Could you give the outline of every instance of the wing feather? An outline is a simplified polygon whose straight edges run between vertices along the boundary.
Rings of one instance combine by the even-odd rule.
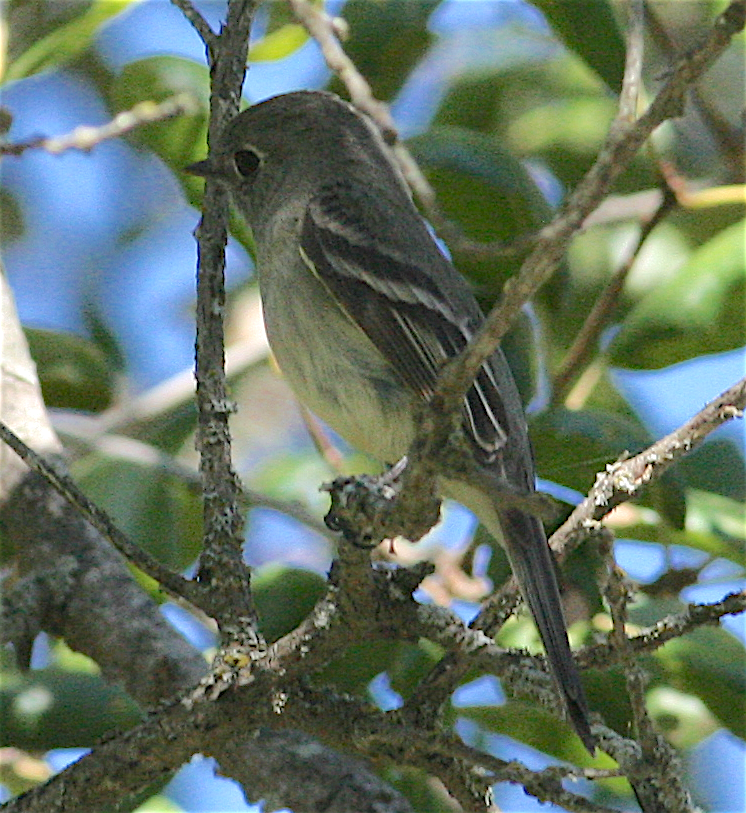
[[[347,314],[363,331],[408,387],[426,401],[431,396],[442,365],[463,350],[483,318],[471,296],[467,297],[468,311],[455,310],[463,300],[454,289],[462,281],[437,248],[424,223],[409,208],[346,184],[338,182],[321,189],[310,203],[302,226],[301,249],[312,270]],[[464,399],[464,429],[483,463],[489,466],[506,443],[509,425],[496,370],[488,359]],[[377,223],[390,222],[393,207],[409,238],[405,246],[387,238],[385,246],[375,239]]]

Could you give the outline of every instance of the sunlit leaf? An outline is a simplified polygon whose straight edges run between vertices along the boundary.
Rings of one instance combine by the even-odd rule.
[[[171,168],[178,171],[191,162],[205,157],[209,90],[209,72],[206,66],[181,57],[167,56],[157,56],[136,61],[126,65],[112,84],[110,102],[115,110],[126,110],[145,100],[159,102],[178,94],[187,93],[198,102],[197,112],[137,128],[129,137],[135,142],[152,150]],[[192,178],[194,191],[199,186],[198,179]]]
[[[517,699],[511,699],[502,706],[471,706],[457,709],[459,715],[479,723],[488,732],[512,737],[544,752],[577,764],[585,765],[594,764],[599,767],[590,757],[578,737],[574,734],[568,724],[536,704]]]
[[[626,318],[609,349],[612,363],[629,368],[659,368],[701,355],[733,349],[744,345],[743,317],[746,300],[746,269],[744,255],[744,233],[746,222],[741,221],[724,229],[694,252],[681,269],[672,277],[645,296]]]
[[[296,23],[289,23],[281,28],[266,35],[249,49],[248,62],[274,61],[282,59],[294,53],[308,41],[309,35],[303,27]]]
[[[8,66],[2,81],[6,82],[20,79],[42,71],[51,69],[66,63],[87,49],[92,43],[102,24],[139,0],[96,0],[79,16],[36,42]]]
[[[743,645],[732,635],[720,627],[701,627],[683,637],[672,640],[661,649],[658,656],[672,677],[678,688],[687,693],[698,696],[723,725],[739,737],[746,737],[746,673],[743,668],[746,655]]]

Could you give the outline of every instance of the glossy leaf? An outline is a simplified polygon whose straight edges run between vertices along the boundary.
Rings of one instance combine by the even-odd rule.
[[[556,408],[540,413],[531,422],[530,429],[539,475],[559,482],[582,493],[586,492],[593,483],[596,474],[607,463],[613,462],[625,451],[633,452],[643,448],[651,441],[646,432],[632,421],[600,411]]]
[[[4,82],[14,81],[65,64],[86,50],[92,43],[101,25],[131,5],[135,0],[96,0],[79,16],[34,43],[22,54],[9,65],[2,78]]]
[[[276,61],[291,55],[306,43],[309,38],[308,34],[302,26],[296,23],[288,23],[279,29],[267,34],[249,49],[248,62]]]
[[[12,742],[16,747],[34,751],[44,751],[54,748],[91,746],[103,736],[117,729],[128,728],[140,720],[141,712],[121,687],[109,685],[99,675],[49,668],[25,673],[4,675],[0,698],[0,727],[5,742]]]
[[[531,423],[531,434],[539,475],[585,494],[593,484],[597,473],[603,470],[606,464],[613,462],[626,452],[633,454],[643,450],[651,441],[649,434],[634,420],[607,411],[597,410],[570,410],[555,407],[538,415]],[[641,494],[639,500],[654,507],[664,515],[674,527],[681,527],[684,521],[685,503],[683,484],[675,470],[666,473]]]
[[[670,641],[660,652],[659,657],[681,690],[700,697],[717,719],[733,733],[742,738],[746,736],[746,674],[743,667],[746,656],[742,643],[725,630],[718,627],[701,627],[683,637]]]
[[[25,330],[32,357],[36,363],[45,402],[48,407],[59,407],[99,412],[110,405],[114,396],[116,381],[115,374],[101,348],[86,338],[74,334],[31,328]]]
[[[734,349],[743,345],[743,317],[746,300],[746,267],[744,257],[744,232],[746,222],[741,221],[724,229],[694,252],[681,269],[671,278],[653,290],[629,313],[609,349],[611,363],[630,368],[659,368],[701,355]]]
[[[468,237],[483,241],[509,241],[518,236],[529,234],[550,218],[550,208],[522,163],[505,149],[492,137],[457,127],[435,127],[424,134],[410,140],[408,145],[436,191],[439,203],[448,218],[454,221]],[[473,281],[494,295],[500,288],[506,277],[517,269],[515,258],[482,258],[467,252],[456,256],[458,268]]]
[[[410,140],[409,145],[436,185],[441,205],[454,216],[463,215],[459,223],[472,238],[484,240],[507,238],[527,231],[549,219],[551,210],[528,172],[520,161],[493,138],[458,127],[440,126],[431,129],[425,134]]]
[[[563,0],[532,0],[532,4],[541,10],[555,33],[563,40],[567,47],[579,54],[604,80],[613,91],[620,92],[625,60],[625,43],[618,26],[612,4],[603,0],[592,0],[592,2],[567,2]]]
[[[72,469],[73,476],[89,497],[111,515],[119,527],[135,542],[174,569],[183,570],[193,563],[200,549],[202,527],[201,518],[202,513],[199,495],[162,467],[146,462],[141,463],[128,459],[116,458],[94,453],[76,462]]]
[[[386,100],[391,99],[405,82],[410,72],[426,51],[432,39],[425,25],[431,13],[437,6],[440,0],[386,0],[382,2],[371,2],[367,0],[349,0],[344,6],[342,14],[349,27],[349,35],[345,42],[345,50],[358,69],[372,86],[374,96]],[[344,94],[344,85],[335,77],[330,86],[331,90]]]

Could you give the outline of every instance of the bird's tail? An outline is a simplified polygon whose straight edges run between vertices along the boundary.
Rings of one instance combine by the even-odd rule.
[[[569,644],[554,562],[542,524],[538,518],[515,509],[503,509],[499,511],[501,528],[511,565],[537,625],[546,653],[551,672],[564,698],[569,718],[579,736],[590,753],[594,753],[596,743],[590,729],[588,706],[575,662]]]

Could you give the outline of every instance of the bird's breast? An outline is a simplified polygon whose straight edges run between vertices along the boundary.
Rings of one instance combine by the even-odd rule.
[[[385,463],[395,462],[406,452],[413,437],[413,397],[396,376],[392,368],[361,330],[339,306],[323,284],[302,263],[297,255],[281,269],[259,266],[265,324],[270,345],[280,368],[297,397],[310,410],[327,423],[351,445]]]

